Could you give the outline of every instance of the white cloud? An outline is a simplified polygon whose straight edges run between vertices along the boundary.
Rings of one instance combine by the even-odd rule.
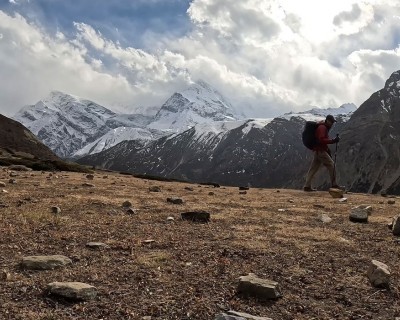
[[[400,66],[399,40],[400,36],[400,4],[390,0],[343,0],[331,1],[309,0],[305,1],[289,0],[194,0],[187,12],[194,26],[190,33],[180,38],[160,38],[149,36],[147,46],[155,48],[151,52],[132,47],[123,47],[119,43],[107,38],[87,24],[75,22],[76,35],[69,39],[59,30],[53,38],[38,26],[28,23],[21,15],[10,16],[0,10],[0,57],[1,65],[0,81],[3,85],[0,89],[0,108],[9,114],[15,112],[17,107],[34,102],[44,96],[53,88],[97,101],[106,105],[159,105],[175,91],[183,88],[192,81],[201,78],[217,88],[240,109],[252,116],[271,116],[292,110],[300,110],[311,106],[336,106],[348,102],[360,104],[372,93],[381,88],[386,78]]]

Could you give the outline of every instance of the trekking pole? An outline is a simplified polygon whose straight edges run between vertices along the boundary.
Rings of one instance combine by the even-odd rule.
[[[334,179],[336,179],[336,162],[337,158],[338,146],[338,142],[336,142],[336,147],[334,161]],[[339,134],[337,134],[336,136],[338,139],[339,135]]]

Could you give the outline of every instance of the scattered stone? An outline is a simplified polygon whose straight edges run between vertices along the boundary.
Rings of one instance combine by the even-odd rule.
[[[330,195],[334,198],[343,198],[344,194],[344,191],[340,189],[334,188],[330,188],[329,191]]]
[[[103,179],[108,179],[108,176],[103,176]]]
[[[238,190],[246,191],[244,190],[248,190],[251,188],[242,186],[238,188],[240,189]]]
[[[194,211],[192,212],[186,212],[181,214],[181,216],[182,220],[186,220],[194,222],[205,223],[209,222],[210,220],[210,213],[209,213],[205,211]]]
[[[130,215],[135,215],[136,213],[136,211],[132,208],[128,208],[126,211],[127,214]]]
[[[379,201],[379,204],[384,204],[384,201]]]
[[[271,318],[261,317],[251,315],[246,313],[238,312],[231,310],[229,311],[228,311],[225,313],[231,316],[234,316],[243,318],[247,320],[272,320]]]
[[[167,217],[167,221],[170,222],[171,222],[175,221],[174,217]]]
[[[276,190],[276,193],[280,193],[281,191],[280,190]]]
[[[72,260],[67,257],[60,255],[54,255],[50,256],[28,256],[23,258],[21,263],[20,264],[23,269],[38,270],[50,270],[61,267],[65,266],[72,263]]]
[[[286,209],[278,209],[278,212],[286,212]]]
[[[89,180],[93,180],[94,179],[94,175],[93,174],[90,174],[86,175],[86,178]]]
[[[109,249],[110,247],[106,244],[99,242],[90,242],[86,244],[86,248],[87,247],[91,249]]]
[[[400,215],[398,215],[393,218],[392,227],[392,232],[394,236],[400,236]]]
[[[246,320],[246,318],[241,317],[237,316],[229,315],[225,313],[220,313],[222,314],[218,314],[215,318],[215,320]]]
[[[0,182],[0,187],[6,187],[6,184],[4,182]]]
[[[185,187],[184,189],[188,191],[193,191],[195,190],[191,187]]]
[[[391,205],[393,205],[397,202],[394,200],[388,200],[388,204]]]
[[[8,193],[8,191],[4,189],[3,188],[2,193]]]
[[[94,299],[97,295],[97,289],[93,286],[84,283],[78,282],[54,282],[47,285],[47,292],[50,294],[62,297],[67,299],[79,301],[85,301]]]
[[[324,214],[321,214],[321,216],[320,214],[318,218],[321,222],[326,223],[330,223],[332,221],[332,217],[331,219],[328,215]]]
[[[161,192],[161,188],[158,186],[151,186],[153,187],[149,187],[149,191],[152,192]]]
[[[239,194],[242,195],[246,195],[247,193],[247,191],[240,191]]]
[[[391,230],[393,229],[393,224],[394,226],[393,222],[392,220],[392,222],[387,224],[388,229]]]
[[[10,206],[6,204],[0,202],[0,208],[7,208]]]
[[[390,272],[389,267],[385,264],[381,262],[374,260],[373,259],[368,270],[367,275],[371,283],[374,287],[381,288],[385,288],[389,287],[390,279]]]
[[[52,212],[52,213],[56,214],[60,214],[61,213],[61,209],[58,207],[55,206],[51,208]]]
[[[147,239],[149,240],[145,240],[141,243],[146,244],[150,244],[155,243],[155,240],[151,239]]]
[[[87,183],[83,183],[82,185],[83,187],[87,187],[92,188],[96,186],[93,184]]]
[[[167,202],[174,204],[178,204],[179,205],[184,203],[182,199],[173,197],[174,198],[167,198]]]
[[[208,195],[210,196],[214,196],[216,194],[213,192],[209,192]]]
[[[11,170],[18,171],[23,171],[27,172],[28,171],[32,171],[32,169],[27,167],[23,165],[13,165],[9,166],[10,171]]]
[[[14,179],[10,179],[9,182],[11,184],[16,184],[17,182],[18,181]]]
[[[349,219],[351,222],[360,223],[368,223],[368,217],[372,212],[372,207],[370,206],[363,205],[352,208],[349,218]]]
[[[132,207],[132,203],[129,201],[125,201],[124,203],[123,201],[122,207],[127,208],[128,208]]]
[[[343,198],[338,201],[341,203],[345,203],[349,200],[347,198]]]
[[[295,201],[293,199],[289,199],[288,202],[290,203],[294,203]]]
[[[5,270],[2,270],[0,273],[0,280],[5,281],[10,281],[11,279],[11,274]]]
[[[18,174],[14,172],[12,172],[8,175],[11,177],[18,177]]]
[[[242,294],[246,296],[252,296],[256,297],[260,299],[265,299],[269,300],[272,299],[276,299],[282,297],[282,294],[279,288],[279,284],[276,282],[264,279],[258,278],[255,274],[251,273],[249,275],[240,277],[240,280],[237,291]]]
[[[142,320],[152,320],[152,317],[150,316],[146,316],[142,317]]]
[[[326,207],[324,205],[318,204],[314,204],[313,206],[317,208],[323,209]]]

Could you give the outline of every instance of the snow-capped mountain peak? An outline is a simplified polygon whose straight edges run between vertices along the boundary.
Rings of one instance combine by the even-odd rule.
[[[205,123],[212,121],[222,121],[237,120],[241,118],[236,115],[231,105],[220,93],[205,82],[200,80],[181,92],[176,92],[166,101],[157,114],[154,122],[150,124],[150,128],[174,131],[176,132],[183,131],[198,124]]]

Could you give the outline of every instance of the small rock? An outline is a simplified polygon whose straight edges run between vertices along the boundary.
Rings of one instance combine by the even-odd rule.
[[[185,187],[184,189],[188,191],[193,191],[195,190],[191,187]]]
[[[347,198],[343,198],[338,201],[341,203],[345,203],[349,200]]]
[[[330,195],[334,198],[343,198],[344,192],[343,190],[335,188],[330,188],[329,191]]]
[[[90,174],[86,175],[86,178],[89,180],[93,180],[94,179],[94,175],[93,174]]]
[[[94,299],[97,295],[97,289],[93,286],[84,283],[76,282],[54,282],[47,285],[47,292],[50,294],[62,297],[68,299],[79,301],[85,301]]]
[[[390,279],[390,272],[389,267],[385,264],[381,262],[374,260],[373,259],[368,270],[367,275],[371,283],[374,287],[381,288],[385,288],[389,287]]]
[[[379,201],[379,204],[384,204],[384,201]]]
[[[167,217],[167,221],[170,222],[171,222],[175,221],[174,217]]]
[[[286,209],[278,209],[278,212],[286,212]]]
[[[123,201],[122,207],[127,208],[128,208],[132,207],[132,203],[129,201],[125,201],[124,203]]]
[[[0,182],[0,187],[6,187],[6,184],[4,182]]]
[[[151,239],[147,239],[149,240],[145,240],[141,243],[146,244],[151,244],[155,242],[155,240]]]
[[[247,191],[240,191],[239,194],[242,195],[246,195],[247,193]]]
[[[108,176],[103,176],[103,179],[108,179]]]
[[[388,200],[388,204],[391,205],[393,205],[397,202],[394,200]]]
[[[400,236],[400,215],[398,215],[393,218],[392,227],[392,232],[394,236]]]
[[[259,278],[255,274],[251,273],[249,275],[240,277],[240,280],[237,291],[247,296],[252,296],[256,297],[260,299],[268,299],[266,300],[281,298],[282,294],[279,288],[279,284],[276,282]]]
[[[243,318],[247,320],[273,320],[270,318],[255,316],[251,315],[246,313],[238,312],[232,310],[225,312],[229,315]]]
[[[3,188],[2,193],[8,193],[8,191],[4,189]]]
[[[288,202],[290,203],[294,203],[295,201],[293,199],[289,199]]]
[[[362,205],[353,208],[350,214],[349,219],[351,222],[360,223],[368,223],[368,217],[371,213],[372,211],[372,207],[370,206]]]
[[[161,188],[158,186],[151,186],[153,187],[149,187],[149,191],[152,192],[161,192]]]
[[[9,182],[11,184],[16,184],[17,182],[18,181],[14,179],[10,179]]]
[[[56,214],[60,214],[61,213],[61,209],[58,207],[55,206],[51,208],[52,212],[52,213]]]
[[[324,214],[321,214],[318,218],[321,222],[325,223],[329,223],[332,221],[332,217],[331,219],[328,215]]]
[[[87,247],[91,249],[109,249],[110,247],[106,244],[99,242],[90,242],[86,244],[86,248]]]
[[[18,174],[14,172],[12,172],[8,175],[11,177],[18,177]]]
[[[208,195],[210,196],[214,196],[216,194],[213,192],[209,192]]]
[[[182,199],[173,197],[174,198],[167,198],[167,202],[174,204],[179,204],[179,205],[184,203]]]
[[[318,204],[314,204],[313,206],[317,208],[323,209],[326,207],[324,205]]]
[[[239,190],[245,191],[251,189],[248,187],[243,186],[239,187]]]
[[[225,313],[221,313],[216,316],[214,320],[246,320],[246,318],[241,317],[237,316],[229,315]]]
[[[21,263],[20,264],[23,269],[38,270],[50,270],[61,267],[65,266],[72,263],[72,260],[67,257],[60,255],[55,255],[51,256],[28,256],[23,258]]]
[[[126,211],[127,214],[130,215],[135,215],[136,213],[135,209],[131,208],[128,208]]]
[[[388,222],[387,226],[389,230],[392,230],[393,228],[393,224],[394,226],[393,222],[389,223]]]
[[[11,274],[5,270],[2,270],[0,273],[0,280],[5,281],[10,281],[11,279]]]
[[[93,184],[87,183],[83,183],[82,185],[83,187],[87,187],[92,188],[96,186]]]
[[[182,221],[183,220],[188,220],[194,222],[206,223],[210,221],[210,213],[209,213],[205,211],[195,211],[191,212],[186,212],[181,214]]]

